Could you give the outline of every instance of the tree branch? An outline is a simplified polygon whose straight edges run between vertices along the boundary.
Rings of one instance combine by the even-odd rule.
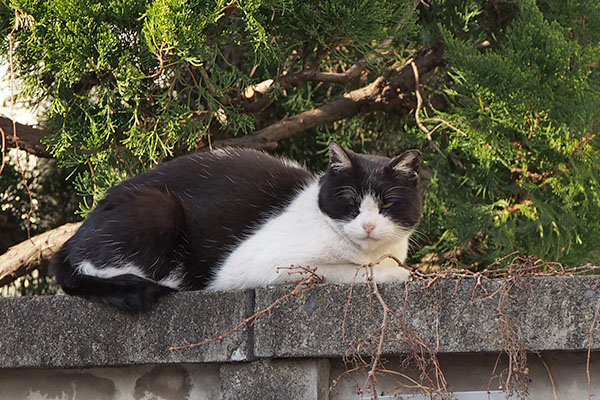
[[[277,83],[279,88],[282,89],[309,81],[340,84],[344,84],[356,78],[366,67],[367,63],[363,60],[355,64],[345,72],[339,73],[319,72],[312,69],[302,71],[280,77]],[[272,79],[268,79],[257,84],[245,88],[242,92],[245,100],[252,100],[257,94],[262,95],[256,101],[249,103],[244,103],[243,106],[246,112],[258,112],[264,110],[276,100],[276,96],[265,94],[272,86],[276,82]]]
[[[414,75],[405,63],[402,67],[390,70],[367,85],[347,93],[340,98],[330,103],[284,119],[244,137],[213,141],[213,147],[233,146],[272,149],[277,146],[277,142],[312,128],[350,117],[366,111],[404,109],[408,112],[414,110],[414,102],[411,98],[414,86]],[[357,77],[366,67],[366,61],[362,60],[343,73],[329,73],[307,70],[281,78],[279,84],[286,87],[306,81],[315,81],[344,84]],[[18,142],[21,149],[39,157],[50,158],[52,157],[40,140],[51,133],[46,130],[17,123]],[[442,50],[439,45],[430,50],[424,51],[415,58],[414,62],[423,75],[430,72],[443,62]],[[12,133],[12,119],[0,116],[0,126],[6,134],[6,147],[16,147],[15,139]],[[264,94],[273,83],[269,80],[245,89],[244,94],[250,98],[256,93]],[[255,108],[264,109],[265,104],[274,101],[273,97],[265,95],[257,101],[247,105],[247,112],[253,112]]]
[[[212,143],[213,147],[221,147],[230,146],[269,149],[276,147],[278,141],[285,139],[312,128],[353,116],[361,112],[375,110],[389,109],[400,104],[406,103],[405,98],[413,93],[414,85],[414,74],[412,70],[406,67],[411,64],[406,63],[399,68],[391,70],[377,78],[366,86],[347,93],[340,98],[328,104],[291,116],[246,136],[237,138],[217,140]],[[443,62],[442,48],[434,48],[434,49],[423,52],[416,57],[414,62],[422,72],[431,71]],[[411,108],[415,107],[411,101]]]
[[[18,123],[16,123],[18,142],[20,149],[38,157],[47,158],[52,158],[45,145],[41,143],[42,139],[51,133],[46,130]],[[0,128],[5,132],[6,148],[16,148],[16,144],[13,129],[13,124],[12,119],[0,116]]]
[[[341,73],[320,72],[312,70],[305,70],[292,74],[282,76],[279,80],[279,87],[284,88],[302,83],[307,81],[322,82],[326,83],[343,84],[347,83],[357,77],[366,67],[367,63],[363,60],[356,63],[345,72]],[[268,79],[254,85],[246,87],[242,92],[246,99],[252,99],[257,93],[263,95],[270,89],[275,82],[273,79]],[[275,101],[275,97],[269,97],[266,101],[261,98],[261,103],[252,103],[245,106],[247,111],[255,111],[262,107],[262,110]]]
[[[384,81],[384,77],[380,77],[365,87],[350,92],[346,94],[341,98],[321,107],[315,108],[284,119],[265,128],[258,130],[253,134],[238,138],[221,140],[213,142],[213,147],[235,146],[240,147],[267,148],[273,147],[272,144],[306,130],[355,115],[359,112],[362,106],[370,101],[374,101],[376,96],[381,91],[381,86]]]
[[[279,88],[282,89],[308,81],[339,84],[345,84],[359,76],[362,71],[365,70],[368,64],[367,60],[371,60],[375,58],[377,53],[382,54],[385,52],[393,41],[393,37],[388,37],[375,48],[375,53],[369,55],[350,67],[347,71],[340,73],[318,72],[317,70],[321,61],[326,53],[325,49],[320,49],[311,68],[295,73],[281,76],[278,80]],[[264,95],[274,82],[274,79],[268,79],[264,81],[246,88],[241,91],[245,100],[252,100],[256,93]],[[247,112],[258,112],[265,109],[275,101],[275,96],[263,96],[252,103],[244,103],[243,106]],[[406,17],[412,14],[423,0],[416,0],[412,8],[408,14],[398,22],[394,29],[398,30],[403,26]]]
[[[69,223],[43,233],[9,248],[7,252],[0,256],[0,287],[5,285],[24,275],[33,271],[48,261],[55,252],[74,234],[81,224],[81,222],[76,223]]]

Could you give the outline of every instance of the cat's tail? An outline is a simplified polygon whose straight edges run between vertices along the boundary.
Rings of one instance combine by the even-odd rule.
[[[131,274],[124,274],[109,278],[104,278],[83,274],[69,262],[66,256],[67,251],[64,247],[51,258],[50,269],[54,274],[57,282],[67,294],[93,298],[124,311],[133,312],[148,311],[160,297],[175,290],[150,280]]]

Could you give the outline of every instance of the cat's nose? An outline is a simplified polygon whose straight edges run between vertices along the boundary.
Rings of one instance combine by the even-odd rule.
[[[362,227],[367,234],[368,235],[372,234],[370,233],[377,227],[372,223],[364,223],[363,222]]]

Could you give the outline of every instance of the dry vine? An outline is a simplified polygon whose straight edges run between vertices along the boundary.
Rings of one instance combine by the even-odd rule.
[[[450,400],[452,395],[437,357],[437,348],[423,340],[407,320],[406,314],[409,294],[409,285],[405,286],[404,304],[402,310],[398,312],[389,307],[380,291],[372,269],[386,258],[391,258],[401,267],[408,268],[395,257],[386,255],[377,261],[358,267],[349,291],[342,322],[342,340],[346,342],[346,331],[350,305],[355,292],[355,283],[359,273],[365,273],[369,296],[369,308],[372,313],[376,304],[381,308],[381,319],[376,329],[368,336],[350,341],[344,360],[346,371],[334,380],[330,389],[333,390],[342,379],[358,371],[366,371],[366,376],[362,386],[356,389],[362,399],[369,391],[374,399],[378,399],[378,376],[385,374],[402,378],[400,386],[419,391],[433,399]],[[523,257],[514,252],[498,260],[479,273],[457,268],[449,268],[443,272],[426,273],[413,269],[411,273],[412,279],[428,281],[420,290],[429,290],[440,280],[456,280],[457,284],[463,280],[471,280],[475,283],[471,300],[479,288],[484,294],[483,301],[496,300],[497,328],[502,349],[496,360],[488,385],[488,391],[495,379],[499,381],[498,387],[506,393],[507,397],[513,395],[526,396],[529,382],[529,369],[527,365],[527,352],[521,330],[503,311],[505,301],[517,285],[520,278],[536,276],[566,276],[583,275],[600,271],[600,266],[586,265],[569,269],[558,263],[548,263],[528,257]],[[291,291],[275,300],[268,306],[250,316],[228,331],[218,336],[198,343],[169,348],[173,351],[196,347],[222,340],[246,326],[250,326],[288,299],[307,293],[323,282],[316,268],[300,267],[289,267],[289,274],[299,274],[305,278],[292,282],[296,284]],[[407,350],[401,361],[400,370],[414,370],[420,375],[416,378],[402,372],[388,369],[384,360],[385,346],[389,341],[389,330],[391,326],[398,328],[402,336],[401,342]],[[600,316],[600,300],[589,331],[587,366],[588,390],[591,399],[590,361],[594,328]],[[500,286],[494,291],[488,292],[481,282],[502,277]],[[553,393],[557,399],[556,385],[550,369],[538,353],[552,385]],[[499,366],[504,354],[507,359],[507,367],[499,371]]]
[[[197,347],[218,341],[221,341],[227,337],[237,332],[246,326],[252,326],[262,317],[289,298],[298,296],[311,290],[318,284],[323,282],[323,279],[315,273],[316,269],[300,266],[296,267],[280,268],[283,269],[289,269],[293,273],[308,276],[303,279],[295,281],[296,285],[291,291],[276,300],[268,306],[245,319],[233,328],[226,332],[218,336],[196,343],[186,345],[169,347],[169,351],[175,351]]]
[[[516,326],[503,311],[504,302],[520,278],[531,277],[572,276],[598,274],[600,266],[586,265],[568,268],[558,262],[548,262],[532,257],[521,256],[515,251],[501,258],[482,271],[478,272],[457,268],[449,268],[439,273],[424,273],[413,269],[413,277],[430,281],[427,287],[434,281],[441,279],[454,279],[458,281],[468,279],[475,281],[471,300],[475,295],[475,291],[480,287],[485,293],[484,301],[491,301],[497,299],[496,311],[497,315],[497,326],[502,350],[498,356],[488,383],[488,392],[491,388],[492,381],[497,378],[501,383],[497,386],[506,393],[507,397],[515,395],[526,397],[528,392],[529,376],[529,369],[527,365],[527,352],[520,327]],[[592,347],[593,331],[598,319],[598,314],[600,310],[600,300],[590,327],[588,343],[587,370],[589,399],[591,400],[591,389],[590,362]],[[501,278],[501,285],[490,294],[482,285],[482,280]],[[547,364],[541,360],[551,382],[555,399],[557,397],[554,379]],[[503,355],[507,355],[508,365],[504,370],[498,372],[498,366]],[[504,267],[499,268],[503,263],[508,264]]]
[[[509,294],[515,283],[513,277],[509,277],[504,279],[500,288],[486,299],[492,299],[497,293],[499,297],[496,311],[498,316],[497,325],[502,350],[497,357],[488,385],[488,393],[492,382],[496,378],[502,382],[499,387],[506,392],[508,398],[516,394],[527,394],[528,388],[528,378],[529,370],[527,366],[527,351],[524,343],[521,329],[513,323],[503,312],[504,301]],[[508,355],[508,366],[502,371],[496,375],[499,362],[503,354]]]
[[[352,341],[344,358],[346,372],[333,381],[333,390],[342,377],[354,372],[366,369],[367,375],[363,384],[356,392],[362,397],[366,394],[369,388],[374,400],[378,399],[377,376],[383,374],[390,374],[399,376],[411,382],[410,388],[419,390],[433,398],[446,400],[450,398],[447,382],[439,363],[435,350],[423,340],[412,326],[407,323],[406,314],[408,303],[409,287],[405,286],[404,306],[401,315],[389,307],[380,291],[373,272],[373,268],[387,258],[392,258],[401,268],[406,266],[393,255],[386,255],[375,262],[364,265],[358,268],[353,282],[350,286],[350,293],[346,304],[342,326],[343,337],[345,341],[347,319],[351,299],[357,275],[362,268],[366,270],[368,287],[370,296],[374,297],[381,308],[382,314],[380,325],[370,336]],[[405,374],[387,369],[383,360],[384,346],[388,341],[388,328],[394,321],[401,332],[403,337],[402,342],[408,350],[402,363],[402,367],[416,366],[420,376],[418,381]],[[362,354],[368,353],[368,361]],[[365,352],[364,348],[371,350]]]

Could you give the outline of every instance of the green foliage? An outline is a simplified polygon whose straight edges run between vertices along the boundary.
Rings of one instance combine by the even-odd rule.
[[[67,171],[57,167],[55,160],[36,160],[22,152],[19,157],[18,162],[14,152],[10,152],[0,180],[0,228],[8,230],[14,230],[14,243],[8,243],[0,242],[0,253],[4,252],[10,245],[27,238],[28,227],[32,236],[69,222],[73,222],[79,219],[74,215],[79,199],[75,194],[72,186],[67,180]],[[24,181],[28,183],[26,188]]]
[[[439,252],[462,248],[465,262],[484,264],[514,249],[548,259],[577,263],[592,259],[594,250],[600,249],[600,241],[595,233],[600,227],[600,210],[598,172],[598,111],[600,107],[600,77],[597,64],[600,54],[600,37],[597,27],[600,22],[600,7],[597,2],[560,7],[559,19],[556,12],[557,2],[516,1],[508,11],[515,14],[506,26],[486,37],[475,19],[469,20],[470,28],[455,33],[442,23],[438,25],[446,43],[452,81],[444,90],[452,105],[451,111],[439,115],[458,124],[466,135],[447,130],[442,145],[450,158],[432,160],[433,176],[427,196],[428,207],[423,229],[437,239],[432,244]],[[493,45],[482,51],[476,49],[472,37],[460,38],[465,31],[475,31],[473,39],[490,41]],[[555,11],[544,15],[543,9]]]
[[[101,197],[106,189],[129,175],[148,168],[179,152],[189,150],[209,133],[244,134],[254,129],[254,122],[232,98],[231,89],[269,78],[283,67],[282,62],[297,48],[306,53],[315,52],[317,48],[338,48],[337,43],[345,42],[347,57],[361,55],[386,33],[396,16],[387,2],[361,1],[306,3],[287,1],[247,1],[241,2],[168,0],[142,1],[18,0],[8,6],[34,18],[33,26],[15,32],[17,45],[15,57],[20,77],[28,85],[28,95],[52,100],[48,111],[49,125],[54,133],[48,142],[51,152],[66,167],[88,166],[79,173],[76,182],[80,195]],[[266,77],[249,78],[252,66],[267,73]],[[235,48],[239,60],[232,62],[229,55]],[[89,204],[83,203],[83,213],[89,211]]]
[[[15,156],[15,152],[11,152],[1,176],[0,183],[0,254],[4,253],[12,245],[27,240],[29,236],[35,235],[79,219],[75,214],[79,200],[72,186],[67,180],[67,171],[57,167],[54,160],[35,160],[24,153],[20,154],[18,162]],[[55,293],[57,288],[51,279],[46,276],[46,268],[42,265],[42,270],[33,272],[2,288],[0,294],[40,294]],[[24,177],[28,184],[29,192],[24,184]]]
[[[167,0],[107,1],[53,0],[2,0],[0,29],[7,34],[12,27],[14,11],[33,17],[33,25],[15,31],[17,72],[28,88],[24,94],[35,101],[50,100],[47,125],[54,135],[47,141],[50,151],[70,172],[82,200],[81,210],[84,215],[109,187],[168,158],[207,145],[209,139],[242,136],[294,114],[326,104],[349,91],[366,85],[393,65],[400,65],[420,50],[444,44],[445,65],[422,79],[421,89],[426,101],[420,115],[441,152],[434,150],[426,134],[415,123],[414,113],[370,112],[314,129],[282,142],[278,151],[322,168],[327,143],[334,139],[358,151],[396,154],[411,146],[423,150],[425,209],[418,236],[420,247],[413,258],[442,260],[455,256],[463,263],[479,268],[516,249],[541,258],[576,264],[591,260],[600,248],[600,182],[599,112],[600,108],[600,4],[594,0],[567,2],[556,0],[533,1],[428,0],[428,7],[417,1],[352,0],[315,2],[266,0],[230,1]],[[340,72],[362,59],[368,59],[369,71],[344,85],[310,81],[282,88],[278,84],[279,77],[312,68],[322,72]],[[253,102],[244,98],[244,89],[269,79],[276,79],[268,93],[277,100],[262,112],[245,111]],[[394,38],[387,49],[375,51],[386,38]]]

